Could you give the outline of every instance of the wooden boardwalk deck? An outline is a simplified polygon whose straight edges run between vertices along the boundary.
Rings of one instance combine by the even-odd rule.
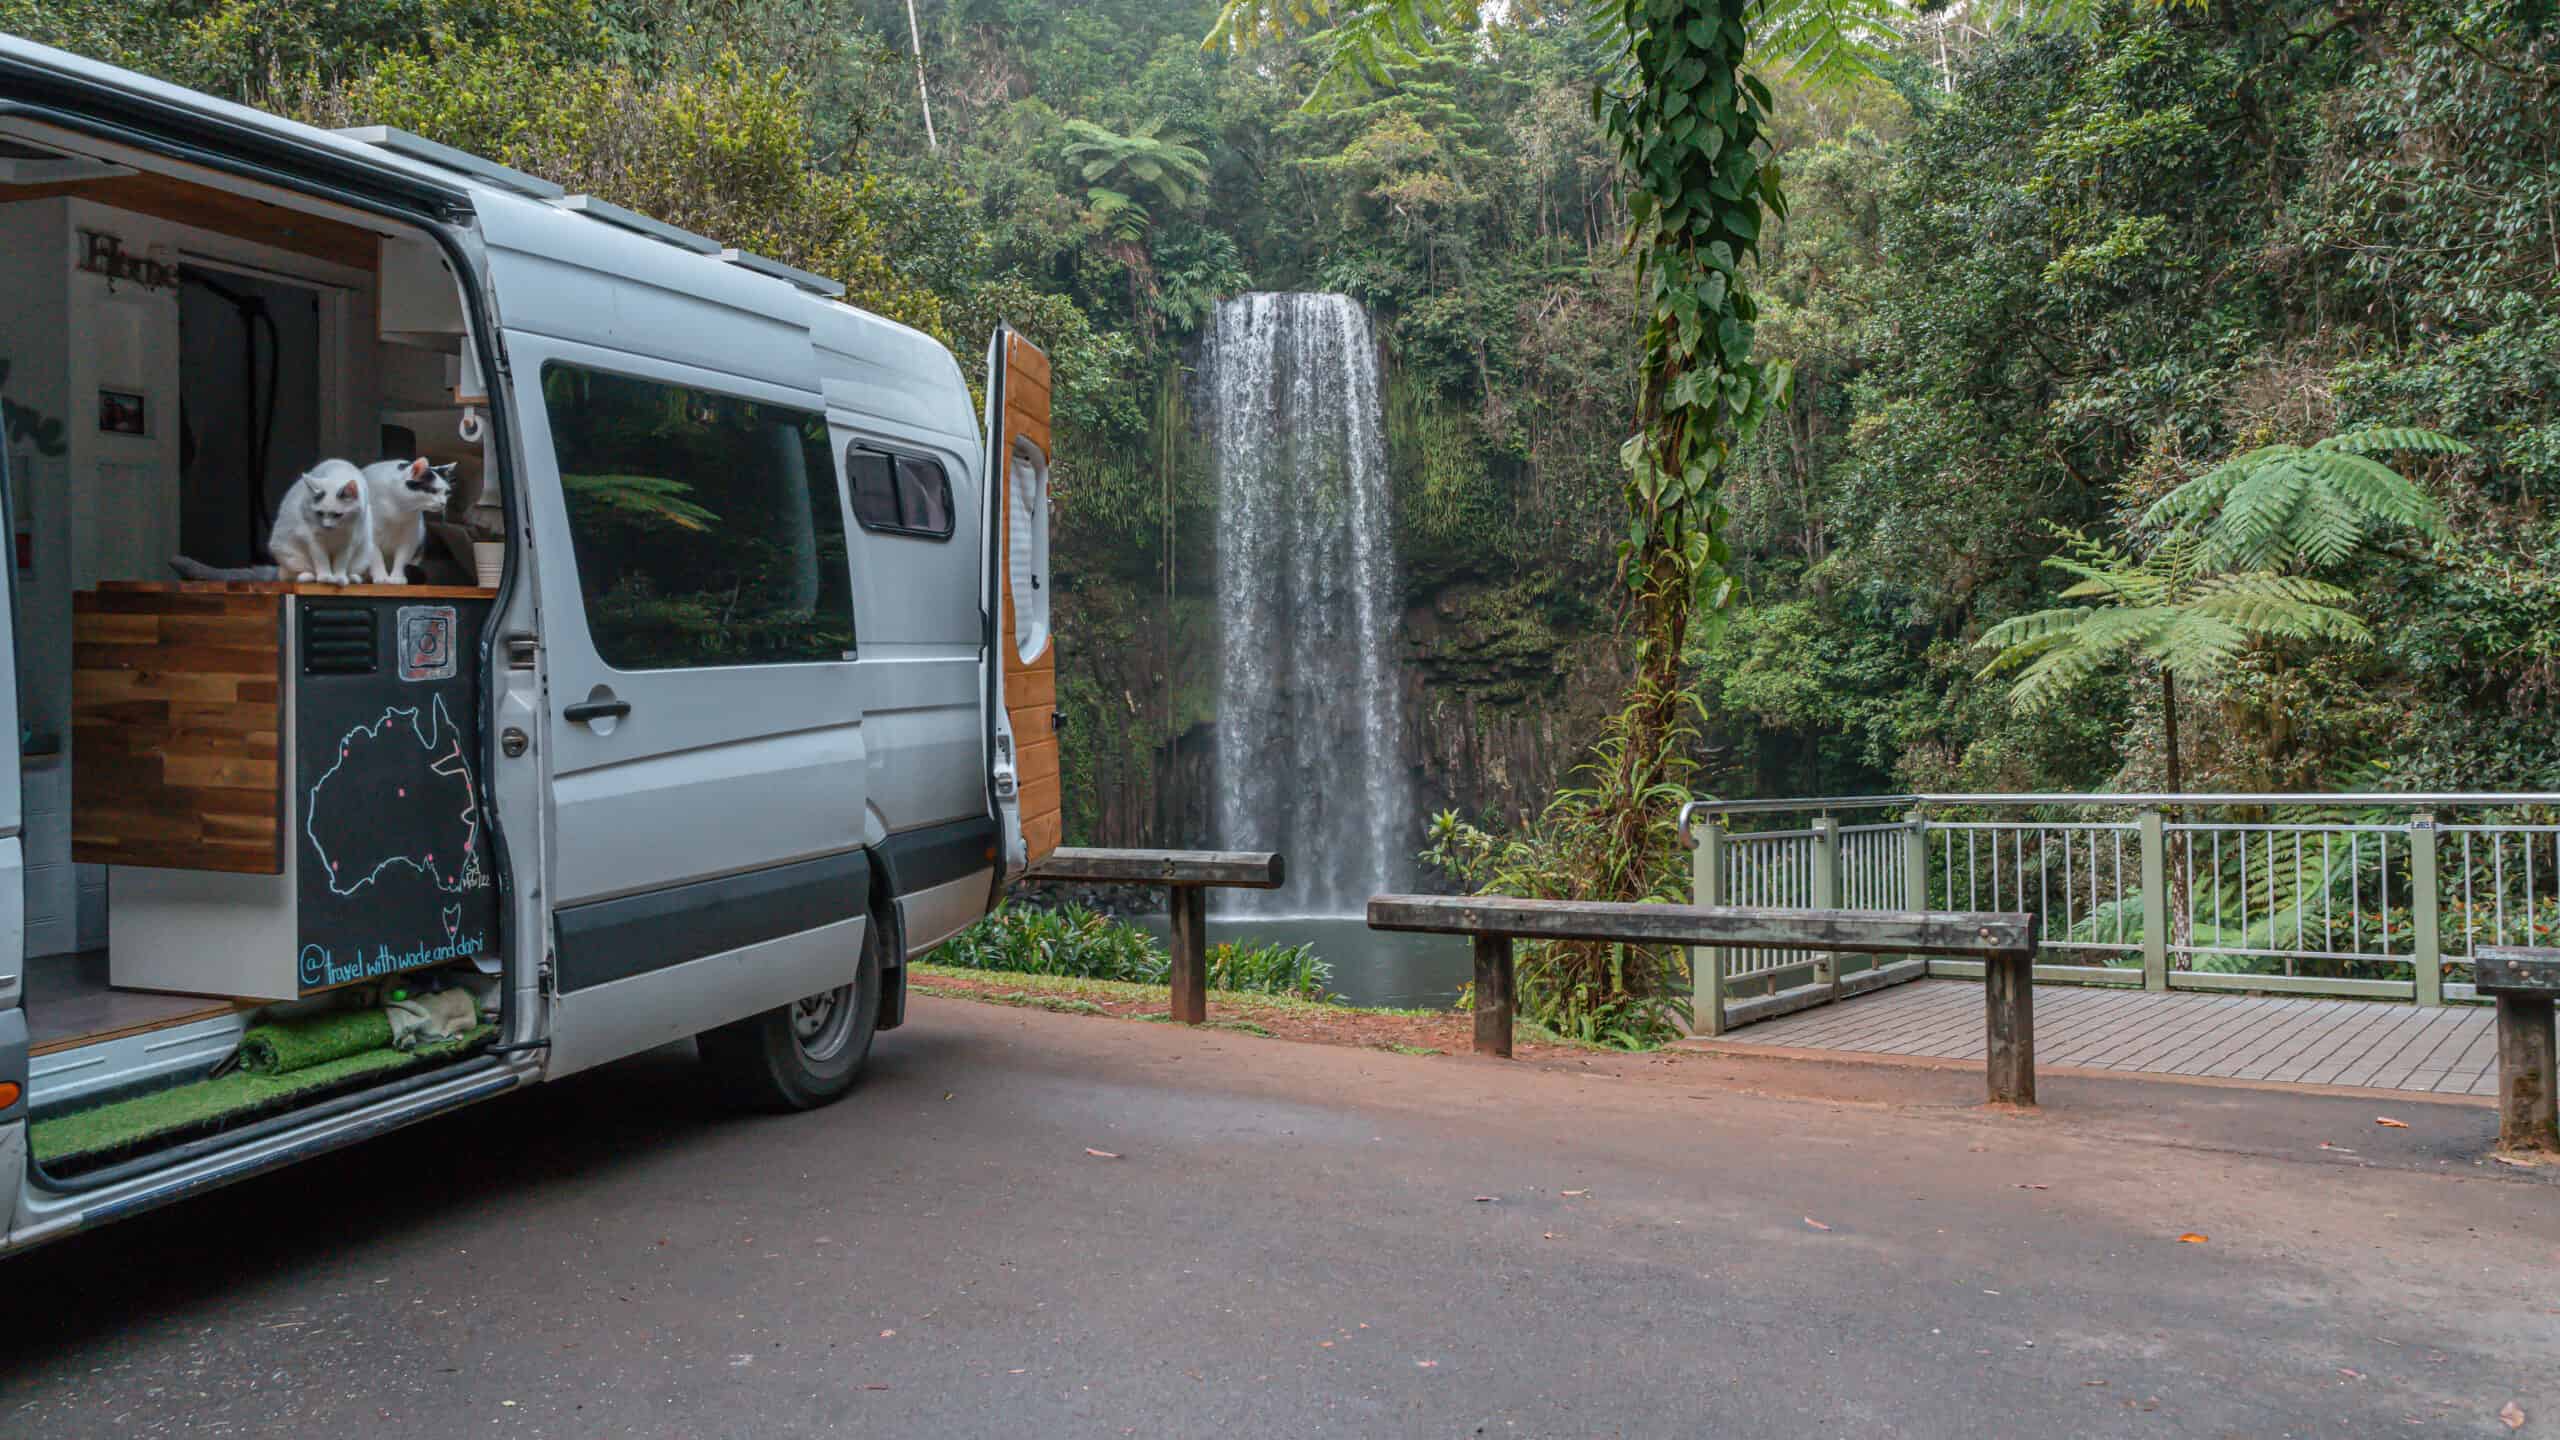
[[[2036,1052],[2039,1065],[2490,1096],[2497,1090],[2497,1053],[2492,1011],[2487,1007],[2420,1008],[2409,1004],[2040,985],[2035,990]],[[1721,1043],[1981,1060],[1985,1053],[1984,1001],[1980,983],[1931,978],[1731,1031]]]

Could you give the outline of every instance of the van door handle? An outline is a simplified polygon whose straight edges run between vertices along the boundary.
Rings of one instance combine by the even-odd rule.
[[[633,708],[629,701],[617,699],[583,701],[569,706],[563,712],[565,720],[574,723],[586,723],[601,719],[618,719],[628,715]]]

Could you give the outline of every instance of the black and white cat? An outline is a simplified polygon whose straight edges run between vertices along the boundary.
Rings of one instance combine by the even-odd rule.
[[[348,461],[332,459],[323,461],[298,479],[281,506],[268,544],[277,564],[279,578],[344,585],[361,582],[377,574],[381,563],[369,510],[364,473]]]
[[[424,456],[407,461],[384,461],[365,467],[363,475],[377,557],[372,577],[375,583],[406,584],[408,567],[421,557],[427,542],[427,514],[442,511],[452,495],[453,464],[435,466]]]
[[[282,579],[336,583],[406,583],[406,568],[418,559],[426,544],[425,516],[449,503],[454,465],[435,466],[423,458],[378,462],[359,471],[349,461],[326,460],[298,480],[280,507],[270,546],[279,564],[219,568],[183,555],[170,557],[171,569],[183,579],[202,581],[272,581]],[[355,522],[349,526],[347,480],[356,480]],[[323,555],[345,558],[348,566],[331,572],[320,563]],[[351,546],[360,531],[366,558],[359,557]],[[322,548],[315,549],[305,538],[318,539]]]

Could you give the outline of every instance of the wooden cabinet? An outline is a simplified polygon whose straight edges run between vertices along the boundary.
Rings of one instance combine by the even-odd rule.
[[[497,909],[481,771],[479,640],[493,592],[448,587],[125,583],[75,595],[72,749],[74,859],[108,866],[109,966],[114,985],[279,1000],[495,952]]]

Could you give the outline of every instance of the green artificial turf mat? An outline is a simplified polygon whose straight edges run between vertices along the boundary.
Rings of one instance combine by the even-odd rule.
[[[407,1053],[384,1047],[332,1059],[283,1074],[269,1075],[237,1071],[69,1114],[37,1120],[29,1128],[34,1157],[50,1169],[62,1162],[80,1162],[138,1148],[143,1142],[218,1129],[225,1123],[286,1109],[299,1100],[454,1057],[480,1045],[495,1034],[495,1026],[484,1025],[454,1040],[424,1044]]]
[[[390,1047],[392,1037],[389,1019],[381,1008],[336,1011],[294,1021],[255,1025],[244,1032],[239,1048],[242,1069],[258,1075],[276,1076]]]

